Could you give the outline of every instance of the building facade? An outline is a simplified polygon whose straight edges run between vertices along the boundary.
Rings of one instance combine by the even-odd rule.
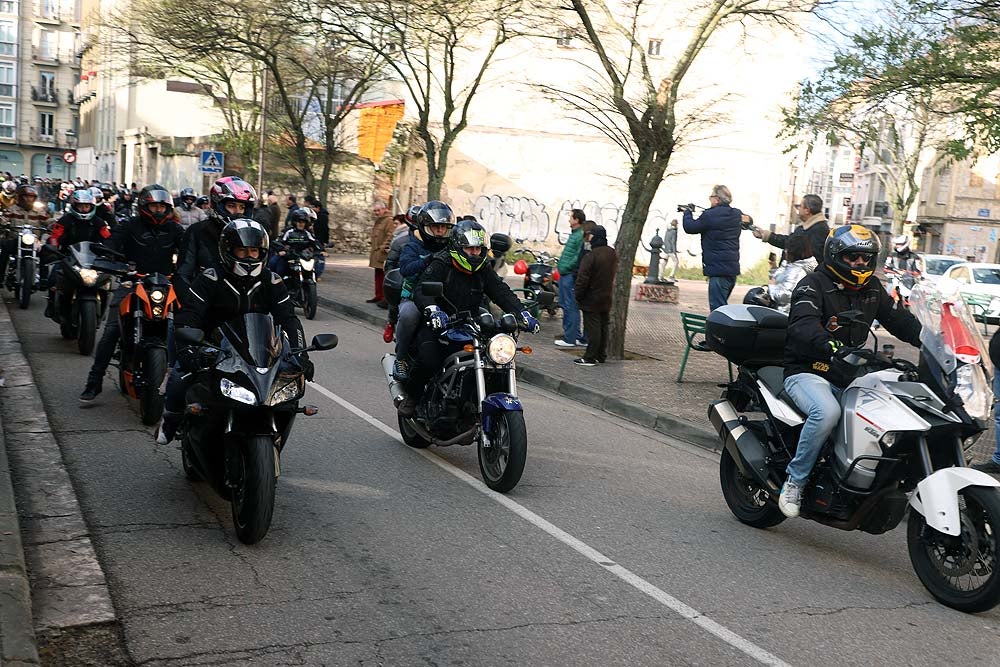
[[[80,61],[77,54],[80,32],[81,7],[78,0],[0,0],[0,171],[7,171],[17,176],[63,179],[75,176],[75,161],[78,142],[78,109],[71,91],[80,73]]]
[[[946,162],[936,167],[924,169],[916,220],[918,224],[919,248],[925,252],[958,256],[980,262],[1000,262],[1000,154],[993,154],[976,159],[954,163]]]

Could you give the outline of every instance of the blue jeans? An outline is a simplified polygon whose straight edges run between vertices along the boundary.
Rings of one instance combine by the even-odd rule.
[[[559,304],[562,310],[563,341],[573,344],[581,338],[580,333],[581,323],[580,312],[575,297],[575,274],[560,275],[558,292]]]
[[[395,331],[396,341],[395,352],[397,359],[406,359],[409,355],[409,349],[421,324],[421,313],[419,308],[411,299],[404,299],[399,305]]]
[[[714,310],[719,307],[727,304],[729,297],[735,286],[736,280],[735,276],[709,276],[708,294],[710,310]]]
[[[1000,464],[1000,403],[994,403],[994,423],[996,444],[992,459],[995,463]],[[994,369],[993,389],[994,399],[1000,402],[1000,369]]]
[[[784,388],[799,409],[806,413],[807,417],[801,431],[795,455],[786,468],[789,480],[801,488],[806,484],[822,448],[839,423],[842,411],[839,398],[843,390],[833,385],[820,376],[810,373],[797,373],[785,379]]]

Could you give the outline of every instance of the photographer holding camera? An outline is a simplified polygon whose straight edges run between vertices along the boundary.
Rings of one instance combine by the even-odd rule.
[[[739,209],[731,207],[732,197],[730,190],[725,185],[715,185],[709,198],[710,206],[695,220],[693,216],[694,204],[682,205],[678,206],[678,212],[683,212],[683,230],[689,234],[701,234],[703,272],[709,279],[708,292],[710,311],[726,304],[731,293],[735,287],[736,277],[740,272],[740,260],[739,245],[742,228],[743,214]]]

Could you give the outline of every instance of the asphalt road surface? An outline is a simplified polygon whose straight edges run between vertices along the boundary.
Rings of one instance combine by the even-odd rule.
[[[176,445],[158,446],[109,377],[97,402],[82,408],[77,400],[90,362],[42,316],[40,300],[27,311],[11,310],[74,482],[109,584],[130,657],[142,665],[730,665],[779,664],[897,665],[1000,664],[1000,610],[971,617],[940,606],[926,593],[910,567],[902,528],[882,536],[842,532],[805,521],[790,521],[765,532],[743,526],[730,515],[719,490],[717,456],[522,384],[530,446],[525,474],[516,490],[502,498],[481,486],[474,448],[456,447],[418,452],[401,444],[378,360],[388,350],[377,329],[321,311],[306,333],[335,332],[341,337],[338,349],[313,355],[318,373],[306,400],[322,408],[319,416],[299,419],[284,453],[272,528],[263,542],[250,548],[236,541],[228,506],[205,485],[185,480]]]

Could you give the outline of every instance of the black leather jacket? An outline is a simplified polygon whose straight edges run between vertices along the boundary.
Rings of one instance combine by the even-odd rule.
[[[174,220],[168,219],[157,225],[151,224],[137,216],[113,229],[107,245],[124,254],[128,261],[135,263],[137,271],[141,273],[152,273],[156,272],[169,275],[174,271],[174,254],[179,252],[183,230]]]
[[[465,311],[476,313],[483,302],[484,294],[506,313],[520,313],[524,308],[519,300],[493,269],[492,263],[488,261],[475,273],[467,273],[455,268],[447,251],[442,251],[437,254],[419,277],[417,285],[424,282],[441,282],[444,286],[443,298],[439,298],[422,295],[419,287],[414,287],[413,300],[421,310],[430,305],[436,305],[450,315]]]

